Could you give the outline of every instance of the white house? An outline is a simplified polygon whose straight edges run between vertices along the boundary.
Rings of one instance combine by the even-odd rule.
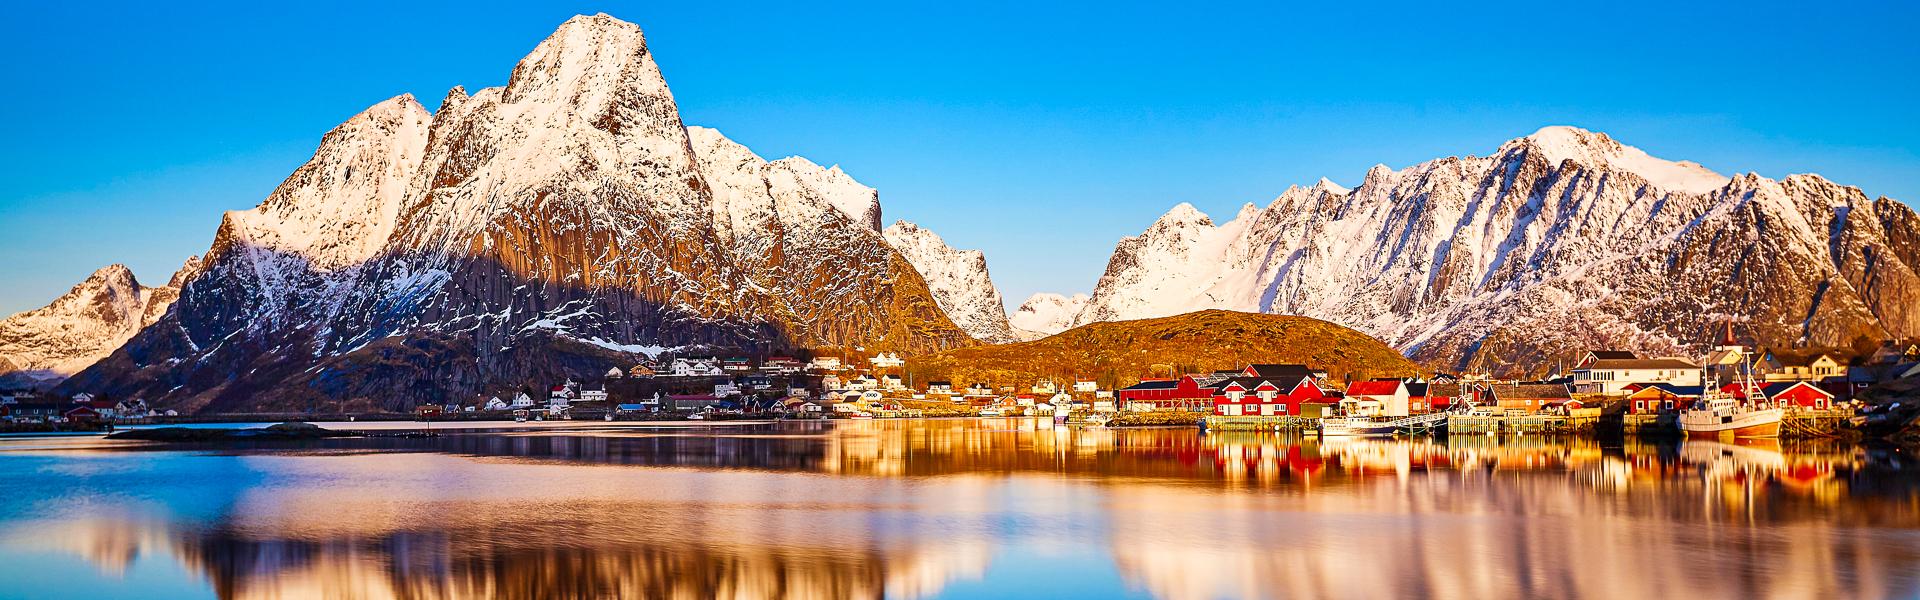
[[[581,390],[578,394],[578,400],[585,402],[605,402],[608,398],[608,394],[603,387],[602,389],[589,389]]]
[[[1669,357],[1646,359],[1615,351],[1595,351],[1590,353],[1573,369],[1573,391],[1577,393],[1612,395],[1623,395],[1627,386],[1637,383],[1663,383],[1685,387],[1702,385],[1701,366],[1685,358]]]
[[[888,368],[896,368],[904,365],[904,360],[895,353],[887,352],[882,352],[869,359],[869,362],[872,367],[877,369]]]
[[[609,379],[619,379],[624,377],[626,373],[617,367],[609,369],[604,376]]]
[[[898,375],[887,374],[880,377],[880,385],[882,389],[889,390],[900,390],[906,388]]]
[[[509,408],[508,403],[496,396],[490,398],[484,405],[483,410],[494,411],[506,410]]]
[[[528,393],[523,392],[516,395],[511,403],[510,407],[514,409],[522,409],[534,407],[534,402]]]
[[[1045,380],[1035,383],[1030,389],[1031,392],[1037,394],[1045,394],[1050,395],[1056,393],[1058,389],[1052,380]]]
[[[1089,393],[1098,391],[1098,384],[1096,381],[1082,380],[1074,382],[1073,391],[1079,393]]]
[[[574,389],[575,384],[570,380],[564,384],[556,385],[551,389],[548,404],[549,408],[564,408],[569,407],[571,402],[576,396]]]
[[[841,359],[837,357],[815,357],[809,364],[809,368],[822,371],[838,371],[844,369]]]
[[[1395,379],[1352,382],[1349,386],[1340,402],[1343,413],[1351,415],[1404,417],[1410,414],[1410,392],[1404,381]]]
[[[950,395],[954,392],[950,381],[930,381],[926,393],[931,394],[941,394]]]
[[[693,359],[677,358],[670,364],[670,373],[674,376],[685,377],[708,376],[720,376],[725,373],[710,359]]]

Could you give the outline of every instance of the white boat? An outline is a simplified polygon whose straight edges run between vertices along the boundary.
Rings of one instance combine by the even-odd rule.
[[[1680,414],[1678,421],[1680,429],[1691,438],[1777,438],[1785,411],[1776,407],[1766,408],[1744,404],[1728,396],[1716,394],[1702,400]]]
[[[1767,398],[1754,381],[1750,365],[1743,361],[1741,365],[1746,391],[1742,400],[1718,390],[1717,381],[1708,379],[1702,398],[1680,414],[1678,420],[1679,428],[1690,438],[1777,438],[1784,415],[1783,408],[1768,405],[1764,402]]]
[[[1005,412],[1003,409],[995,407],[980,410],[979,416],[984,417],[1000,417],[1005,416]]]
[[[1386,436],[1394,434],[1395,428],[1391,423],[1376,422],[1372,418],[1356,416],[1347,417],[1331,417],[1323,418],[1320,423],[1320,435],[1324,437],[1337,436]]]

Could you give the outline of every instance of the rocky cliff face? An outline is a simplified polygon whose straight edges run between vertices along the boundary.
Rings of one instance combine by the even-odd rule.
[[[468,401],[476,394],[531,385],[632,361],[631,353],[699,343],[767,350],[852,345],[909,352],[929,351],[972,342],[940,309],[921,277],[879,234],[877,195],[841,172],[795,158],[768,163],[711,130],[686,128],[638,27],[600,14],[569,20],[517,65],[505,87],[450,91],[436,115],[406,95],[377,104],[325,135],[317,152],[256,209],[227,214],[199,275],[184,287],[176,310],[109,359],[68,381],[69,388],[138,395],[190,410],[378,408],[402,411],[418,402]]]
[[[1264,208],[1250,205],[1219,226],[1190,206],[1180,205],[1139,236],[1121,241],[1078,323],[1158,316],[1211,307],[1313,316],[1368,332],[1434,368],[1536,375],[1590,347],[1624,347],[1657,354],[1699,350],[1719,322],[1732,319],[1752,342],[1773,345],[1850,343],[1857,339],[1920,334],[1919,220],[1909,206],[1811,175],[1794,175],[1778,181],[1751,174],[1725,177],[1694,164],[1661,160],[1601,134],[1568,127],[1550,127],[1502,146],[1492,156],[1439,159],[1397,171],[1378,165],[1352,191],[1328,182],[1289,190]]]
[[[147,326],[159,320],[178,297],[180,284],[198,268],[198,258],[189,259],[164,287],[144,287],[125,266],[117,264],[101,268],[49,305],[0,320],[0,387],[47,387],[99,361]]]
[[[962,251],[951,248],[936,233],[906,221],[897,221],[883,232],[888,243],[912,264],[928,283],[941,307],[956,324],[977,339],[996,344],[1016,341],[1008,319],[1003,299],[990,278],[984,254],[977,250]]]

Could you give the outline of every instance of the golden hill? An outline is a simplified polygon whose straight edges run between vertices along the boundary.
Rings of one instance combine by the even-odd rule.
[[[1075,379],[1094,379],[1107,389],[1127,386],[1149,377],[1232,369],[1251,363],[1296,363],[1326,370],[1334,380],[1416,375],[1421,369],[1384,343],[1352,329],[1306,317],[1209,310],[1162,318],[1090,324],[1035,341],[954,349],[910,359],[906,367],[914,382],[949,381],[957,387],[979,382],[1023,387],[1048,377],[1063,385]]]

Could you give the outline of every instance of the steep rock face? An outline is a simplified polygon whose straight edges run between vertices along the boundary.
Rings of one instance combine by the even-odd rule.
[[[686,128],[638,27],[600,14],[570,19],[518,64],[505,87],[450,91],[436,115],[406,95],[376,105],[328,133],[313,157],[256,209],[227,214],[200,275],[187,284],[167,321],[67,383],[69,388],[141,394],[187,410],[278,410],[352,406],[402,411],[419,402],[461,401],[632,362],[631,350],[705,344],[761,350],[858,345],[909,352],[931,351],[972,341],[946,318],[918,274],[879,235],[877,195],[841,172],[795,158],[767,163],[711,131]]]
[[[1017,337],[1024,341],[1031,341],[1059,333],[1073,327],[1091,299],[1085,294],[1075,294],[1070,297],[1055,293],[1042,292],[1032,295],[1017,308],[1009,319]]]
[[[1079,322],[1149,317],[1208,308],[1300,314],[1347,325],[1381,338],[1436,369],[1537,375],[1593,346],[1622,347],[1653,353],[1696,352],[1717,324],[1731,318],[1752,342],[1771,345],[1828,344],[1920,332],[1914,212],[1905,205],[1805,174],[1777,181],[1751,174],[1726,178],[1691,163],[1663,161],[1597,133],[1566,127],[1550,127],[1502,146],[1490,157],[1444,158],[1396,171],[1378,165],[1352,191],[1328,182],[1287,191],[1265,208],[1248,207],[1219,227],[1187,205],[1176,208],[1141,235],[1121,241]]]
[[[990,343],[1008,343],[1015,340],[1007,316],[1003,299],[990,278],[984,254],[977,250],[960,251],[948,246],[940,236],[911,222],[898,221],[884,231],[885,238],[891,246],[910,262],[928,283],[941,307],[956,324],[977,339]]]
[[[51,385],[99,361],[144,328],[159,320],[177,299],[180,285],[198,268],[198,258],[189,259],[164,287],[143,287],[125,266],[117,264],[101,268],[45,307],[16,314],[0,321],[0,387],[38,387]]]

